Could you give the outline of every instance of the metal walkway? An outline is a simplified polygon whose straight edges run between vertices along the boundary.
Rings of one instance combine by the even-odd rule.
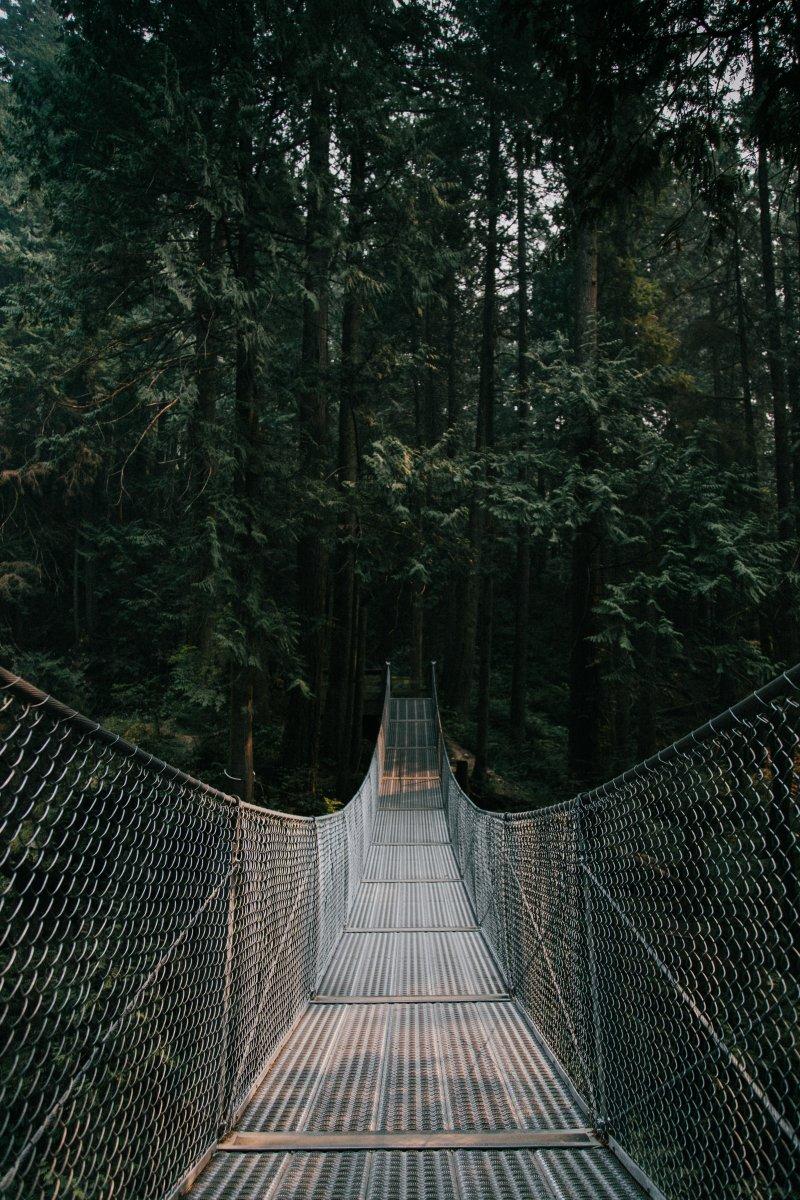
[[[438,728],[432,699],[392,699],[382,781],[361,883],[343,933],[324,971],[316,994],[298,1019],[238,1122],[190,1191],[199,1200],[417,1200],[491,1197],[504,1200],[633,1200],[645,1194],[611,1152],[597,1143],[561,1071],[509,995],[503,974],[482,934],[450,844],[437,757]]]

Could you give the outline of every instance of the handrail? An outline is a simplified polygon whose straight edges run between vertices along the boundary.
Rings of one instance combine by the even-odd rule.
[[[0,667],[0,692],[8,692],[28,707],[44,709],[58,719],[67,722],[96,739],[142,763],[192,787],[227,801],[233,801],[237,798],[201,781],[144,750],[62,703],[18,675]]]
[[[311,815],[292,813],[245,801],[204,782],[148,752],[61,702],[23,678],[0,666],[0,693],[8,692],[30,708],[41,708],[60,720],[65,721],[119,752],[127,755],[147,767],[223,801],[233,803],[245,810],[305,823],[335,818],[337,813]],[[389,696],[391,683],[390,663],[386,662],[384,671],[385,685],[384,697]],[[370,774],[368,769],[364,779]]]

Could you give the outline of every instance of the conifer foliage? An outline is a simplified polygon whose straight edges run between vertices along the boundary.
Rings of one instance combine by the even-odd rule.
[[[80,0],[2,0],[0,4],[0,654],[14,670],[136,740],[252,801],[312,810],[349,795],[369,736],[371,670],[390,657],[415,688],[427,687],[427,660],[438,659],[442,695],[465,745],[476,750],[475,787],[490,797],[495,769],[542,803],[627,767],[798,657],[800,508],[800,38],[792,0],[408,0]]]

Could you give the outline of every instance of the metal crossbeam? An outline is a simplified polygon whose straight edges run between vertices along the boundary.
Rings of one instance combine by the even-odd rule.
[[[219,1143],[218,1150],[229,1152],[292,1152],[301,1151],[335,1153],[372,1150],[381,1151],[417,1151],[476,1150],[491,1151],[514,1150],[590,1150],[599,1148],[601,1144],[589,1129],[560,1129],[537,1130],[511,1129],[507,1130],[484,1130],[472,1132],[432,1131],[318,1133],[306,1132],[262,1132],[240,1131],[231,1134]]]

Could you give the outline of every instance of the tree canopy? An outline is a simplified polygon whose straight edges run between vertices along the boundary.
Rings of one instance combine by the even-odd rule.
[[[389,659],[420,689],[437,658],[442,696],[463,743],[476,751],[474,788],[491,800],[491,767],[539,804],[589,786],[645,757],[798,658],[800,489],[800,37],[792,0],[406,0],[168,0],[3,0],[0,4],[0,521],[0,653],[17,672],[160,754],[251,800],[312,811],[348,797],[364,761],[369,670]]]

